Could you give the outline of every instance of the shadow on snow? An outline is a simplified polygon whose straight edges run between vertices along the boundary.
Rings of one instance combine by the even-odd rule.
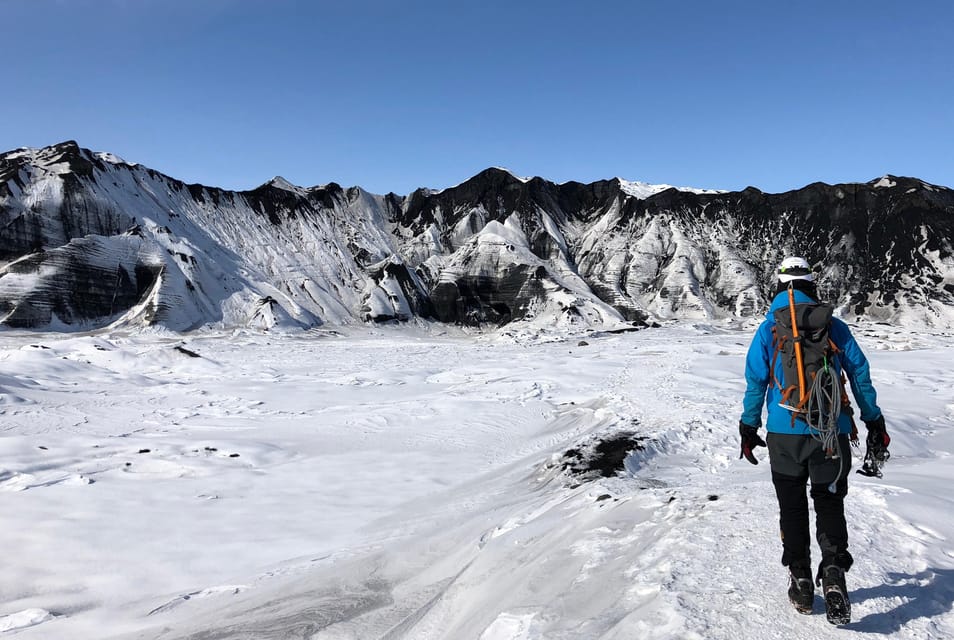
[[[858,603],[875,599],[882,599],[902,602],[897,606],[884,612],[870,614],[846,627],[856,631],[889,635],[899,632],[909,622],[923,618],[934,618],[950,611],[954,605],[954,570],[929,568],[914,575],[901,573],[889,573],[885,584],[853,591],[851,595],[853,601]]]

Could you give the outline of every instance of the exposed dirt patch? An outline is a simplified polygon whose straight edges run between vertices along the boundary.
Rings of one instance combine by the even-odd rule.
[[[564,452],[561,461],[563,469],[575,476],[583,478],[600,476],[605,477],[611,477],[624,470],[624,461],[631,452],[641,450],[645,447],[640,443],[645,439],[632,432],[622,432],[595,439]]]

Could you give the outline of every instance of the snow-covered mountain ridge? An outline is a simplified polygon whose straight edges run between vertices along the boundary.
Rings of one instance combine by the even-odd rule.
[[[420,189],[407,196],[377,195],[331,183],[304,189],[278,177],[255,189],[238,192],[182,182],[141,165],[67,142],[42,149],[19,149],[0,156],[0,324],[15,327],[90,328],[107,326],[156,324],[180,331],[204,326],[308,326],[427,317],[444,322],[494,326],[518,320],[542,324],[622,327],[669,319],[758,315],[771,295],[772,270],[782,256],[797,252],[820,264],[822,291],[848,319],[857,315],[948,328],[954,326],[953,190],[909,178],[887,176],[865,183],[831,185],[817,183],[786,193],[768,194],[751,187],[737,193],[668,188],[614,179],[585,184],[516,177],[504,169],[490,168],[459,185],[439,191]]]

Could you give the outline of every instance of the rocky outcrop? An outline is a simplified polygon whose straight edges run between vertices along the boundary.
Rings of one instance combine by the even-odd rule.
[[[587,184],[519,178],[502,169],[489,169],[453,188],[380,196],[332,183],[303,189],[278,177],[251,191],[235,192],[184,183],[147,168],[67,142],[43,149],[21,149],[0,155],[0,324],[19,327],[93,328],[113,324],[160,324],[179,331],[209,324],[263,328],[371,321],[403,321],[416,317],[490,327],[515,321],[624,327],[673,318],[745,317],[762,313],[771,294],[774,268],[784,255],[800,254],[819,264],[821,290],[843,316],[954,327],[954,260],[951,240],[954,192],[916,179],[887,176],[865,183],[830,185],[819,183],[778,195],[749,188],[740,192],[707,192],[609,180]]]

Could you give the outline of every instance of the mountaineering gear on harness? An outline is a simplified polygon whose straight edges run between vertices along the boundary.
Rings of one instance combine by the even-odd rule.
[[[758,465],[758,461],[753,454],[753,449],[758,446],[766,447],[766,443],[759,435],[756,427],[749,426],[742,422],[739,422],[739,430],[741,438],[741,445],[740,460],[743,456],[752,464]]]
[[[890,457],[888,449],[891,439],[887,432],[884,417],[882,416],[875,420],[865,423],[868,430],[866,441],[866,452],[862,468],[856,472],[869,477],[881,478],[883,474],[881,470],[884,464]]]

